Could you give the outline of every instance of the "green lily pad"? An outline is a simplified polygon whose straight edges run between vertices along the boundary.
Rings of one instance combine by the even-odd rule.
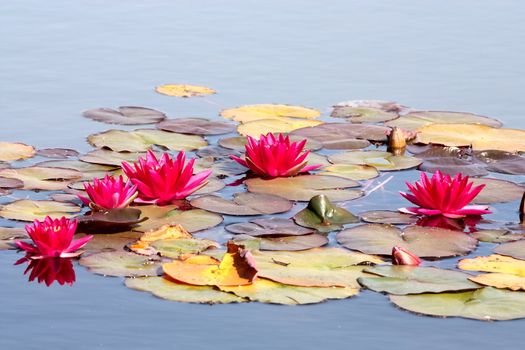
[[[508,230],[479,230],[475,232],[471,233],[471,236],[483,242],[494,243],[503,243],[512,242],[520,240],[525,239],[525,234],[514,233]],[[523,249],[525,249],[525,245],[523,245]],[[502,255],[507,255],[506,253]],[[523,256],[525,257],[525,253]]]
[[[323,168],[323,171],[318,174],[321,175],[329,175],[347,178],[349,179],[358,181],[371,179],[379,176],[379,171],[375,167],[368,165],[342,164],[335,164]]]
[[[141,291],[149,292],[159,298],[172,301],[192,303],[212,304],[245,302],[244,299],[233,294],[217,290],[209,286],[194,286],[175,282],[162,277],[145,277],[143,278],[129,278],[125,280],[125,285],[129,288]]]
[[[64,216],[69,218],[82,209],[74,204],[43,200],[18,200],[0,206],[0,216],[9,219],[24,221],[43,220],[47,216],[54,218],[60,218]]]
[[[116,110],[109,108],[100,108],[87,110],[83,112],[83,116],[93,120],[110,124],[132,125],[143,124],[151,124],[159,122],[165,119],[166,115],[159,111],[150,108],[130,106],[121,106]]]
[[[362,277],[357,280],[363,286],[371,290],[378,292],[399,295],[430,293],[435,293],[470,290],[481,288],[481,286],[468,280],[472,276],[462,272],[431,267],[399,266],[376,266],[365,269],[364,271],[380,277]]]
[[[431,227],[411,226],[404,229],[404,231],[394,226],[377,224],[365,224],[340,231],[336,238],[339,243],[346,248],[359,251],[364,253],[390,256],[393,246],[399,246],[423,258],[442,258],[463,255],[467,254],[477,247],[477,240],[462,232],[454,231]]]
[[[88,254],[92,254],[102,252],[106,252],[123,251],[128,244],[137,240],[142,236],[142,233],[137,232],[125,231],[126,232],[112,233],[111,234],[99,232],[87,243],[87,245],[83,247],[84,252],[85,250],[84,257]],[[75,235],[75,239],[87,236],[83,233]]]
[[[109,166],[98,164],[93,164],[77,160],[54,160],[52,161],[47,161],[39,163],[36,165],[43,167],[55,168],[70,169],[78,171],[82,173],[82,180],[92,180],[95,178],[102,178],[109,173],[119,169],[119,166]]]
[[[304,201],[308,201],[314,196],[322,194],[326,195],[331,201],[345,201],[355,199],[362,196],[363,192],[359,190],[353,190],[348,188],[360,186],[355,181],[339,177],[323,175],[304,175],[295,177],[267,179],[255,178],[249,179],[245,181],[249,191],[253,193],[261,193],[277,195],[291,200]]]
[[[390,127],[397,127],[405,129],[414,130],[427,125],[434,124],[476,124],[485,125],[497,128],[501,127],[502,123],[497,120],[491,118],[470,113],[462,112],[438,111],[414,111],[402,116],[399,118],[386,123],[384,124]]]
[[[233,194],[233,199],[229,200],[218,196],[211,196],[213,195],[199,197],[190,201],[190,204],[194,207],[222,214],[239,216],[248,215],[264,215],[288,212],[292,207],[293,203],[281,197],[272,195],[251,193],[242,192]]]
[[[350,212],[343,208],[335,206],[325,195],[317,195],[310,200],[306,208],[297,213],[294,217],[294,221],[299,225],[306,227],[313,228],[321,232],[327,233],[336,230],[342,229],[344,224],[355,223],[360,220]]]
[[[154,248],[158,255],[165,257],[177,259],[178,258],[185,254],[197,254],[207,250],[217,248],[219,247],[218,243],[210,240],[194,238],[180,238],[174,239],[158,240],[150,243],[150,246]]]
[[[348,121],[352,123],[376,123],[385,122],[397,118],[398,114],[394,112],[388,112],[383,110],[379,108],[368,107],[346,106],[339,106],[337,105],[333,107],[332,112],[330,116],[336,118],[344,118]]]
[[[79,260],[79,264],[88,268],[90,272],[101,275],[108,276],[138,277],[153,276],[157,276],[161,274],[161,259],[158,257],[147,257],[123,251],[117,251],[113,252],[103,252],[90,255],[84,256]]]
[[[223,219],[220,215],[199,209],[183,211],[176,210],[166,211],[158,217],[149,214],[148,211],[144,210],[144,206],[141,206],[142,216],[140,217],[148,217],[149,219],[141,223],[136,227],[133,228],[134,231],[142,232],[157,229],[164,225],[174,225],[181,224],[187,231],[192,233],[198,231],[214,227],[222,223]],[[162,208],[158,211],[162,212]]]
[[[82,178],[82,173],[78,171],[70,169],[57,168],[34,166],[30,167],[22,168],[12,168],[0,170],[0,177],[15,179],[21,180],[24,184],[23,189],[28,190],[62,190],[66,188],[69,183]]]
[[[487,287],[472,291],[456,293],[425,294],[400,296],[394,295],[390,296],[390,301],[401,308],[415,313],[443,317],[460,317],[487,321],[500,320],[509,320],[525,317],[525,293]]]
[[[232,293],[240,297],[248,299],[252,301],[267,303],[289,305],[298,305],[319,303],[329,299],[345,299],[357,295],[359,291],[359,288],[343,287],[304,287],[288,285],[275,282],[266,279],[258,278],[253,284],[245,286],[219,286],[221,290]]]
[[[494,249],[494,252],[498,254],[509,256],[518,259],[525,260],[525,241],[520,240],[520,241],[502,244]]]
[[[473,178],[469,180],[475,184],[472,186],[477,186],[483,184],[486,186],[472,202],[474,204],[487,204],[508,202],[521,199],[525,189],[524,187],[513,182],[490,178]]]
[[[382,171],[395,171],[408,169],[416,167],[421,164],[422,160],[416,157],[402,156],[394,156],[391,152],[375,151],[352,151],[348,152],[340,153],[329,156],[329,161],[335,164],[366,165],[372,166]]]
[[[254,237],[242,234],[235,237],[233,240],[236,244],[242,244],[247,248],[252,250],[271,251],[301,251],[324,246],[329,242],[326,236],[321,234],[313,233],[313,234],[273,237]]]
[[[229,133],[235,131],[236,126],[230,123],[221,121],[214,121],[203,118],[182,118],[178,119],[169,119],[161,122],[156,125],[157,128],[166,131],[183,134],[204,135],[217,135]]]
[[[316,231],[295,224],[293,220],[273,217],[274,218],[262,219],[258,219],[247,222],[230,224],[225,227],[226,230],[235,234],[244,234],[256,237],[261,236],[267,237],[270,236],[292,236],[294,235],[299,236],[313,233]]]
[[[401,213],[399,211],[379,210],[373,210],[365,212],[359,214],[360,220],[370,223],[386,224],[395,225],[400,225],[415,224],[418,220],[417,216]]]
[[[82,162],[111,166],[120,167],[121,163],[124,162],[133,163],[137,161],[139,157],[146,158],[146,152],[117,152],[105,149],[97,149],[79,157]]]
[[[0,250],[15,249],[17,247],[13,244],[15,240],[28,238],[27,234],[24,229],[20,228],[0,227]]]
[[[134,131],[112,130],[107,131],[97,134],[93,134],[88,137],[88,142],[95,147],[100,148],[106,148],[118,152],[145,152],[154,146],[159,146],[169,150],[186,151],[191,151],[202,147],[207,146],[207,142],[200,136],[196,135],[188,135],[168,132],[160,130],[150,129],[139,129]]]

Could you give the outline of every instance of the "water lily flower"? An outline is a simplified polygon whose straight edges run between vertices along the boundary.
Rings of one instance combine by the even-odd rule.
[[[129,180],[126,183],[121,175],[117,178],[107,175],[102,179],[94,179],[92,185],[87,183],[83,184],[89,198],[79,195],[78,196],[84,204],[88,205],[92,209],[96,211],[100,211],[112,209],[119,209],[127,207],[138,195],[137,186],[132,184]]]
[[[26,257],[17,261],[14,265],[18,265],[28,261],[28,265],[23,275],[25,275],[30,272],[28,279],[30,283],[36,279],[40,283],[44,283],[48,286],[52,285],[55,281],[62,285],[67,284],[71,285],[77,280],[71,259],[67,258],[45,258],[36,260]]]
[[[73,239],[77,228],[77,221],[68,219],[64,217],[60,219],[53,219],[48,216],[42,221],[35,220],[33,225],[26,225],[26,231],[34,244],[18,241],[14,242],[18,248],[25,250],[32,259],[39,259],[51,257],[58,257],[65,258],[78,256],[82,253],[76,251],[81,248],[91,240],[93,236],[88,236],[75,240]]]
[[[413,185],[407,182],[407,186],[412,194],[400,192],[403,197],[419,206],[398,209],[402,212],[410,214],[431,216],[440,215],[451,218],[460,218],[469,215],[478,215],[489,214],[488,206],[480,205],[468,205],[481,191],[485,185],[480,185],[473,188],[473,182],[469,182],[469,177],[458,174],[453,178],[448,175],[444,175],[438,170],[434,174],[430,180],[425,173],[421,171],[421,180]]]
[[[420,265],[421,261],[419,257],[405,249],[401,247],[397,246],[395,246],[392,250],[392,263],[395,265],[403,265],[416,266]]]
[[[186,163],[185,153],[181,152],[177,155],[176,159],[172,159],[166,152],[158,159],[150,149],[145,158],[139,158],[137,162],[132,165],[123,162],[122,167],[125,173],[133,184],[137,185],[138,196],[135,202],[162,205],[169,204],[177,200],[183,199],[207,184],[207,179],[211,174],[211,170],[206,170],[193,176],[193,168],[195,159],[191,159]]]
[[[290,138],[281,134],[277,136],[269,132],[266,136],[261,135],[259,141],[250,136],[247,139],[245,160],[233,155],[229,157],[242,165],[248,168],[257,175],[273,177],[288,177],[296,175],[302,172],[306,172],[317,169],[323,165],[320,164],[307,166],[307,158],[309,151],[302,152],[307,141],[306,139],[299,142],[290,142]]]

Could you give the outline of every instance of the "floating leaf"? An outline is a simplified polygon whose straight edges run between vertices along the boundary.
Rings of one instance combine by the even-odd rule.
[[[381,210],[374,210],[365,212],[359,214],[361,220],[370,223],[388,224],[395,225],[415,224],[418,220],[417,216],[401,213],[397,211]]]
[[[193,256],[181,261],[176,260],[170,263],[163,264],[164,273],[174,280],[193,285],[226,286],[234,286],[251,284],[256,277],[257,273],[253,260],[249,251],[243,249],[233,243],[229,243],[227,252],[220,263],[211,257],[205,256]]]
[[[377,257],[369,255],[349,252],[339,248],[318,248],[296,252],[267,252],[255,251],[253,254],[259,273],[259,277],[267,278],[273,281],[285,284],[309,287],[329,287],[334,286],[359,288],[357,278],[364,276],[362,271],[366,266],[356,266],[359,264],[370,263],[368,264],[382,263],[382,260]]]
[[[243,151],[245,150],[245,146],[247,142],[247,137],[238,136],[236,137],[230,137],[221,139],[217,142],[220,146],[231,150]],[[305,145],[305,149],[313,151],[321,149],[323,146],[323,144],[314,140],[308,139]],[[291,142],[300,142],[305,139],[303,136],[288,135]]]
[[[326,175],[337,176],[346,178],[357,181],[362,180],[366,180],[374,178],[379,176],[379,172],[375,167],[368,165],[361,165],[339,164],[335,164],[323,168],[323,171],[318,174],[321,175]]]
[[[194,172],[200,172],[208,169],[212,170],[213,175],[218,176],[234,176],[239,175],[245,173],[247,169],[234,160],[229,159],[225,159],[217,161],[212,157],[198,158],[194,164]]]
[[[125,285],[129,288],[141,291],[150,292],[157,297],[172,301],[192,303],[212,304],[225,303],[238,303],[246,300],[233,294],[220,291],[208,286],[196,286],[178,283],[162,277],[145,277],[143,278],[129,278],[125,280]]]
[[[191,196],[207,194],[219,191],[223,189],[226,186],[224,182],[214,177],[211,177],[207,179],[207,183],[202,187],[198,190],[192,193]],[[194,167],[194,171],[196,171],[195,169]]]
[[[428,172],[433,173],[438,170],[442,172],[443,174],[447,174],[451,176],[455,176],[457,174],[461,174],[464,176],[483,176],[489,174],[485,166],[480,164],[476,164],[469,160],[456,158],[452,157],[445,157],[441,158],[425,158],[419,167],[419,170]]]
[[[485,286],[491,286],[497,288],[501,288],[508,289],[516,291],[521,290],[525,290],[525,277],[508,274],[500,273],[491,273],[487,274],[483,274],[476,276],[470,278],[470,280]]]
[[[259,236],[299,236],[313,233],[316,231],[295,224],[293,220],[273,217],[274,218],[262,219],[258,219],[248,222],[231,224],[226,226],[225,229],[230,232],[237,234],[244,234],[256,237]]]
[[[121,163],[124,162],[132,163],[137,161],[139,157],[145,158],[146,154],[145,152],[117,152],[109,150],[103,149],[97,149],[79,157],[82,162],[112,166],[120,167]],[[157,152],[156,155],[160,155]]]
[[[418,133],[415,142],[428,144],[429,143],[439,144],[447,146],[470,146],[475,150],[498,150],[510,152],[521,152],[525,151],[525,131],[514,129],[494,128],[483,125],[461,124],[432,124],[418,129]]]
[[[386,125],[392,127],[397,127],[405,129],[414,130],[432,124],[472,124],[485,125],[497,128],[501,127],[502,123],[497,120],[491,118],[470,113],[460,112],[436,111],[414,111],[400,117],[400,118],[387,122]]]
[[[486,150],[488,151],[474,152],[473,158],[477,161],[480,161],[486,164],[487,170],[500,173],[515,175],[525,175],[525,158],[513,153],[501,151],[493,150]]]
[[[416,313],[444,317],[461,317],[488,321],[493,320],[508,320],[525,317],[525,293],[519,292],[514,292],[487,287],[473,291],[457,293],[426,294],[401,296],[391,295],[390,300],[397,306],[403,309]]]
[[[120,252],[104,252],[93,254],[88,256],[84,256],[79,260],[79,264],[88,268],[90,272],[101,275],[110,276],[138,277],[151,276],[158,276],[160,273],[161,262],[159,257],[146,257],[132,253],[122,251]]]
[[[431,227],[409,226],[403,231],[393,226],[376,224],[366,224],[343,230],[337,234],[337,241],[346,248],[363,252],[369,254],[386,255],[390,256],[393,246],[399,246],[409,251],[422,258],[441,258],[461,255],[465,255],[477,247],[477,240],[462,232]]]
[[[462,272],[431,267],[399,266],[377,266],[368,268],[363,271],[379,276],[380,277],[362,277],[357,280],[363,286],[371,290],[378,292],[400,295],[427,293],[435,293],[455,291],[473,290],[481,287],[467,279],[471,276]]]
[[[324,175],[305,175],[301,176],[286,178],[276,178],[268,180],[257,178],[249,179],[245,181],[249,191],[255,193],[263,193],[277,195],[291,200],[304,201],[308,201],[314,196],[322,194],[326,195],[331,201],[345,201],[355,199],[360,197],[364,194],[358,190],[352,190],[347,188],[360,186],[357,182],[347,179],[339,177]]]
[[[490,178],[473,178],[469,180],[474,183],[474,187],[482,184],[486,185],[476,198],[471,202],[475,204],[487,204],[508,202],[520,199],[525,191],[524,187],[512,182],[508,181]]]
[[[322,247],[329,242],[326,236],[321,234],[313,233],[313,234],[272,237],[254,237],[242,234],[234,238],[234,243],[244,245],[248,248],[256,250],[271,251],[299,251]]]
[[[201,209],[182,211],[168,209],[159,216],[150,215],[151,213],[144,209],[146,207],[141,205],[142,217],[150,217],[147,221],[141,223],[136,227],[133,230],[141,232],[157,229],[164,225],[175,225],[179,224],[186,228],[190,232],[194,232],[210,228],[219,225],[223,220],[222,216]]]
[[[250,136],[258,138],[261,135],[265,135],[268,133],[288,133],[294,130],[306,127],[309,127],[322,124],[322,121],[307,119],[283,118],[278,119],[260,119],[247,122],[238,126],[237,129],[238,133],[244,136]]]
[[[350,212],[343,208],[336,206],[324,195],[318,195],[311,198],[306,208],[297,213],[294,217],[294,221],[299,225],[315,229],[321,232],[329,232],[342,229],[344,224],[354,223],[360,220]]]
[[[21,180],[24,184],[23,189],[30,190],[62,190],[66,188],[69,183],[82,178],[82,173],[78,171],[69,169],[34,166],[33,167],[4,169],[0,170],[0,177],[15,179]]]
[[[388,112],[383,110],[379,108],[367,107],[339,106],[335,105],[332,111],[331,117],[338,118],[346,118],[349,122],[354,123],[376,123],[388,121],[397,118],[398,114],[394,112]]]
[[[465,270],[474,271],[505,273],[525,277],[525,260],[521,260],[511,257],[494,254],[489,256],[480,256],[470,259],[463,259],[459,261],[458,268]]]
[[[213,94],[217,94],[215,90],[207,87],[194,85],[180,84],[165,84],[167,85],[156,86],[155,91],[159,93],[170,96],[187,98],[190,97],[201,96]]]
[[[224,158],[229,158],[230,155],[240,156],[241,154],[240,152],[225,148],[220,146],[214,145],[203,147],[196,151],[197,156],[202,158],[213,159],[222,159],[227,160]],[[243,169],[246,170],[246,168]]]
[[[82,180],[91,180],[95,178],[102,178],[109,173],[120,168],[117,166],[111,166],[96,164],[91,164],[86,162],[75,160],[56,160],[52,161],[47,161],[36,164],[40,167],[57,168],[66,169],[70,169],[78,171],[82,173]]]
[[[18,200],[13,202],[0,206],[0,216],[9,219],[24,221],[42,220],[47,216],[54,218],[60,218],[63,216],[68,217],[72,217],[74,213],[80,212],[81,208],[73,204],[44,200]]]
[[[239,297],[246,298],[252,301],[267,303],[290,305],[309,304],[319,303],[328,299],[343,299],[358,295],[359,288],[343,287],[302,287],[282,284],[265,279],[257,279],[253,284],[245,286],[225,287],[220,287],[221,290],[233,293]]]
[[[93,237],[83,249],[85,251],[84,255],[102,252],[123,251],[126,246],[130,243],[138,239],[142,234],[137,232],[125,231],[127,232],[111,233],[112,234],[100,233],[100,232],[93,236]],[[74,238],[80,238],[87,236],[84,234],[79,234]]]
[[[28,238],[25,230],[21,228],[0,227],[0,250],[13,249],[17,249],[13,242],[18,239],[23,239]]]
[[[61,159],[66,159],[69,157],[75,157],[79,155],[79,153],[75,150],[71,149],[59,148],[47,148],[43,149],[39,149],[36,154],[39,156],[50,158]]]
[[[289,211],[292,207],[293,203],[281,197],[272,195],[249,193],[244,192],[242,193],[235,193],[232,200],[228,200],[218,196],[203,196],[192,200],[190,204],[194,207],[222,214],[239,216],[246,215],[264,215],[280,213]]]
[[[95,147],[102,148],[107,148],[117,152],[145,152],[153,146],[160,146],[170,150],[184,151],[191,151],[207,145],[207,143],[201,136],[180,134],[152,129],[139,129],[133,131],[111,130],[88,136],[88,142]]]
[[[140,218],[141,214],[141,210],[134,208],[123,208],[119,209],[113,209],[106,211],[101,211],[89,213],[90,214],[77,217],[79,224],[79,230],[83,232],[96,233],[101,231],[106,233],[113,232],[124,231],[137,224],[147,219],[145,218]]]
[[[157,123],[165,119],[167,117],[164,113],[157,110],[143,107],[127,106],[121,106],[116,110],[109,108],[100,108],[87,110],[83,112],[83,116],[93,120],[110,124],[132,125]]]
[[[503,244],[495,248],[494,251],[498,254],[509,256],[513,257],[513,258],[525,260],[525,241],[517,241],[519,242],[515,242]]]
[[[471,236],[483,242],[494,243],[500,243],[511,242],[519,240],[525,239],[525,234],[517,234],[507,230],[479,230],[472,233]],[[517,249],[516,251],[525,250],[525,243],[522,247]],[[506,255],[511,255],[509,254],[505,254],[502,252],[498,252],[499,254]],[[503,248],[504,245],[500,245],[502,246],[495,248],[498,249]],[[525,254],[523,254],[523,259],[525,259]]]
[[[179,258],[184,255],[189,254],[197,254],[207,250],[219,247],[218,243],[210,240],[193,238],[180,238],[176,239],[168,239],[158,240],[151,243],[150,246],[155,249],[156,253],[163,257],[172,258]]]
[[[307,108],[299,106],[295,106],[278,104],[259,104],[255,105],[249,105],[228,109],[221,111],[220,115],[225,118],[234,120],[238,122],[244,123],[256,120],[269,119],[294,118],[314,119],[320,116],[321,112],[315,109]]]
[[[27,144],[6,142],[0,141],[0,162],[7,162],[25,159],[33,157],[35,154],[35,149],[31,146],[25,145]]]
[[[24,185],[23,181],[19,180],[20,179],[10,178],[0,177],[0,188],[3,189],[9,189],[22,188]]]
[[[349,151],[351,152],[338,153],[330,156],[329,161],[336,164],[342,164],[365,165],[372,166],[383,171],[393,171],[409,169],[416,167],[423,161],[418,158],[406,156],[394,156],[391,152],[373,151]]]
[[[178,119],[168,119],[155,126],[159,129],[176,133],[200,135],[217,135],[229,133],[235,131],[235,125],[221,121],[215,121],[203,118],[182,118]]]

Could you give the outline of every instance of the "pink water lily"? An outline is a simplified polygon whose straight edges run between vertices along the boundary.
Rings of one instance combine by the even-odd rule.
[[[125,162],[122,163],[122,167],[125,173],[133,184],[137,185],[138,196],[135,202],[162,205],[170,204],[177,200],[183,199],[190,195],[207,184],[207,179],[211,174],[211,170],[206,170],[193,176],[193,168],[195,159],[191,159],[186,163],[185,153],[181,152],[177,155],[176,159],[172,159],[166,152],[158,159],[150,149],[145,158],[139,158],[137,162],[131,165]]]
[[[421,260],[418,256],[399,246],[394,246],[396,247],[393,247],[391,256],[392,258],[392,263],[395,265],[401,265],[416,266],[420,265],[421,261]]]
[[[53,219],[48,216],[42,221],[35,220],[33,225],[26,225],[26,231],[33,242],[33,244],[20,241],[15,242],[17,247],[26,251],[31,259],[38,259],[56,257],[64,258],[77,256],[82,253],[77,251],[88,243],[94,236],[88,236],[75,240],[73,239],[77,228],[77,221],[68,219],[64,217],[60,219]]]
[[[288,177],[296,175],[303,172],[314,170],[322,166],[321,164],[307,166],[307,158],[309,151],[302,152],[307,141],[306,139],[299,142],[290,142],[290,138],[281,134],[277,136],[269,132],[266,136],[261,135],[259,141],[250,136],[247,137],[247,143],[245,147],[246,152],[245,160],[233,155],[229,156],[242,165],[248,168],[254,173],[261,176],[276,177]]]
[[[96,211],[124,208],[128,206],[138,195],[136,185],[132,185],[131,181],[124,182],[122,175],[117,178],[108,175],[101,179],[94,179],[92,184],[85,183],[84,187],[89,198],[79,195],[78,196],[84,204],[88,205],[92,209]]]
[[[469,177],[458,174],[453,178],[448,175],[444,175],[438,170],[434,174],[430,180],[425,173],[421,171],[421,180],[413,185],[407,182],[407,185],[411,193],[400,192],[401,195],[419,207],[399,208],[401,212],[418,215],[425,215],[429,216],[440,215],[450,218],[460,218],[469,215],[481,215],[491,213],[486,205],[468,205],[481,191],[486,185],[480,185],[473,188],[473,182],[469,182]]]

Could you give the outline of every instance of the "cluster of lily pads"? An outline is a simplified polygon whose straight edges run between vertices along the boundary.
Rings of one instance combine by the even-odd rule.
[[[280,304],[308,304],[353,297],[363,289],[387,294],[391,302],[403,309],[422,314],[438,316],[456,316],[484,320],[504,320],[525,317],[525,235],[519,222],[505,224],[483,218],[501,203],[520,200],[525,190],[521,184],[488,174],[525,175],[525,130],[505,129],[497,119],[461,112],[421,111],[386,101],[349,101],[335,105],[330,116],[323,117],[318,109],[274,104],[241,106],[219,112],[225,120],[198,118],[168,118],[163,112],[143,107],[98,108],[85,111],[84,116],[99,122],[120,125],[155,125],[151,127],[113,129],[87,137],[94,149],[84,155],[70,149],[36,149],[22,143],[0,142],[0,195],[3,200],[0,213],[9,227],[0,227],[0,249],[19,249],[27,254],[15,263],[27,265],[28,279],[46,283],[72,284],[76,279],[71,258],[97,275],[125,277],[125,285],[171,301],[201,303],[231,303],[251,301]],[[355,214],[353,202],[389,185],[387,180],[417,167],[422,172],[420,181],[407,186],[410,192],[401,194],[417,206],[399,209],[384,201],[377,209]],[[498,243],[492,255],[460,260],[456,269],[437,268],[435,261],[471,254],[481,244]],[[173,96],[186,97],[215,93],[210,88],[182,85],[158,86],[157,92]],[[23,230],[18,223],[35,221]],[[26,191],[35,191],[29,200]],[[434,173],[430,179],[424,172]]]

